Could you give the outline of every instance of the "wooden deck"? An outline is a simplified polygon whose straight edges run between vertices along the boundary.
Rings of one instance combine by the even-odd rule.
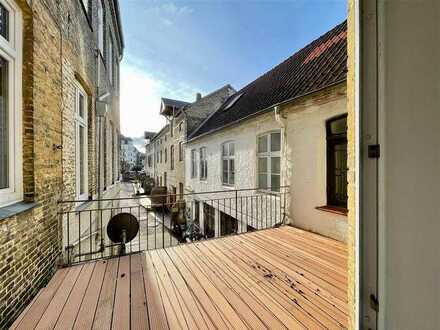
[[[284,227],[206,241],[112,259],[91,262],[59,270],[52,279],[14,323],[12,329],[111,329],[255,329],[346,328],[348,320],[347,313],[347,249],[344,244],[288,226]]]

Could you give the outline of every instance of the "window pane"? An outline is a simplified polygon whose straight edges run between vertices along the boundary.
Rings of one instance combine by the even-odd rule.
[[[81,94],[79,94],[79,116],[84,119],[84,96]]]
[[[80,153],[79,157],[80,167],[79,171],[80,187],[80,193],[81,195],[85,193],[85,142],[85,128],[81,126],[79,127],[80,131],[79,133],[80,137],[80,142],[79,140],[80,148],[79,153]]]
[[[263,173],[258,175],[258,188],[261,189],[266,189],[267,187],[267,174],[265,173]]]
[[[266,173],[267,171],[267,158],[259,158],[258,161],[258,173]]]
[[[222,147],[222,156],[227,156],[228,154],[227,144],[223,144]]]
[[[280,190],[280,175],[271,175],[271,190],[274,191],[279,192]]]
[[[9,127],[8,123],[9,119],[8,112],[8,62],[0,56],[0,189],[9,187]]]
[[[224,183],[228,183],[228,162],[227,160],[223,160],[222,165],[222,169],[223,175],[222,182]]]
[[[258,153],[267,152],[267,141],[268,137],[269,136],[265,135],[258,138]]]
[[[234,143],[230,143],[229,146],[229,154],[230,156],[234,156],[235,148]]]
[[[9,12],[1,3],[0,6],[0,35],[6,39],[7,40],[9,40]]]
[[[277,133],[272,133],[271,136],[271,151],[273,152],[280,151],[281,141],[281,135],[278,131]]]
[[[234,160],[232,159],[230,160],[229,161],[229,182],[230,184],[234,184],[235,177]]]
[[[280,174],[280,157],[272,157],[271,160],[271,170],[272,174]]]
[[[332,134],[345,134],[347,129],[347,117],[345,117],[335,120],[333,120],[330,124],[330,129]]]

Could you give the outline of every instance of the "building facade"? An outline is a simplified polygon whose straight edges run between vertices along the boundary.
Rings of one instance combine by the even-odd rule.
[[[155,179],[156,185],[162,186],[166,186],[169,193],[182,195],[181,194],[185,193],[185,146],[187,139],[201,123],[220,107],[225,100],[236,91],[229,84],[203,97],[198,93],[196,99],[193,103],[189,103],[167,99],[162,99],[160,113],[167,118],[167,124],[150,142],[146,147],[146,158],[145,165],[146,173],[151,177]]]
[[[69,206],[57,202],[63,200],[88,200],[99,195],[99,191],[117,190],[119,159],[119,66],[123,51],[123,42],[118,2],[114,0],[96,1],[89,0],[53,1],[0,0],[0,56],[2,81],[7,81],[7,86],[2,84],[0,118],[0,239],[0,328],[6,327],[53,274],[65,246],[60,239],[63,225],[57,214],[61,209],[81,207],[79,202]]]
[[[346,42],[346,23],[344,22],[296,53],[291,57],[232,96],[190,136],[186,146],[186,186],[188,190],[197,193],[224,190],[225,205],[218,204],[208,205],[201,200],[206,195],[193,195],[190,205],[197,208],[191,212],[199,215],[200,229],[209,237],[261,228],[269,218],[274,226],[280,221],[288,220],[292,225],[346,242],[347,238],[347,155]],[[250,201],[257,210],[251,220],[241,217],[242,199],[242,189],[257,189],[262,195]],[[289,190],[289,199],[282,219],[272,212],[285,196],[285,189]]]
[[[132,139],[128,137],[121,136],[121,163],[122,171],[127,171],[131,170],[134,166],[142,166],[143,168],[143,163],[141,153],[134,145]]]

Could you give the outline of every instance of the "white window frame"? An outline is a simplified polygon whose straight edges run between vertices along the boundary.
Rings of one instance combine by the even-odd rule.
[[[0,207],[6,206],[23,200],[23,175],[22,169],[23,165],[22,150],[22,51],[22,15],[20,10],[13,0],[0,0],[0,3],[9,11],[8,40],[0,36],[0,54],[8,63],[8,122],[9,132],[8,136],[9,162],[8,166],[9,182],[9,187],[0,190]]]
[[[207,174],[208,170],[207,163],[207,147],[201,147],[199,150],[199,157],[200,175],[200,180],[202,181],[206,181],[207,179]]]
[[[75,195],[78,200],[84,200],[88,199],[88,99],[87,95],[85,91],[79,82],[75,82],[75,87],[75,138],[75,164],[76,176]],[[84,153],[83,157],[84,163],[83,169],[85,173],[85,180],[84,184],[86,188],[83,194],[80,193],[80,179],[81,174],[80,169],[80,143],[79,145],[80,137],[80,127],[84,128],[85,135],[84,144]],[[83,117],[80,116],[79,111],[79,100],[81,94],[84,99],[84,112]]]
[[[191,178],[197,178],[197,153],[196,149],[191,149],[190,155],[191,159],[191,169],[190,167],[191,174]]]
[[[98,48],[102,56],[104,53],[104,10],[102,0],[98,0],[97,3],[97,10],[98,30]]]
[[[235,176],[236,171],[235,160],[235,142],[233,141],[227,141],[227,142],[222,143],[220,152],[221,154],[221,181],[224,186],[234,186],[235,184]],[[223,175],[224,169],[223,164],[226,159],[227,163],[227,179],[225,182],[224,179]],[[234,163],[233,180],[231,180],[231,175],[232,173],[230,164],[232,160]],[[224,146],[227,146],[227,155],[223,155],[223,150]],[[233,150],[234,150],[233,154],[231,154],[231,145],[233,146]]]
[[[272,165],[271,158],[276,157],[280,158],[280,174],[276,173],[280,178],[280,188],[281,186],[281,154],[282,140],[281,142],[282,136],[280,130],[271,130],[273,131],[266,132],[257,136],[256,147],[256,152],[257,156],[256,163],[256,172],[257,186],[259,190],[264,191],[268,191],[274,193],[278,193],[279,191],[273,189],[271,180],[272,174]],[[259,177],[260,172],[259,169],[259,158],[265,158],[267,166],[266,179],[267,187],[263,188],[260,188]],[[271,136],[275,133],[280,133],[280,151],[271,151]],[[266,145],[267,151],[265,152],[258,152],[259,143],[259,139],[265,136],[267,137],[267,147]]]

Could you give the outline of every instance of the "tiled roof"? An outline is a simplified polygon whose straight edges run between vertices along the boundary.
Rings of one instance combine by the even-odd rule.
[[[191,103],[188,102],[177,100],[170,99],[166,98],[162,98],[162,102],[163,102],[165,106],[169,106],[174,107],[179,109]]]
[[[347,23],[345,21],[294,54],[286,60],[252,82],[233,95],[191,135],[190,139],[219,129],[230,124],[237,122],[282,102],[314,92],[346,80],[347,66]],[[230,102],[234,102],[231,107]]]

